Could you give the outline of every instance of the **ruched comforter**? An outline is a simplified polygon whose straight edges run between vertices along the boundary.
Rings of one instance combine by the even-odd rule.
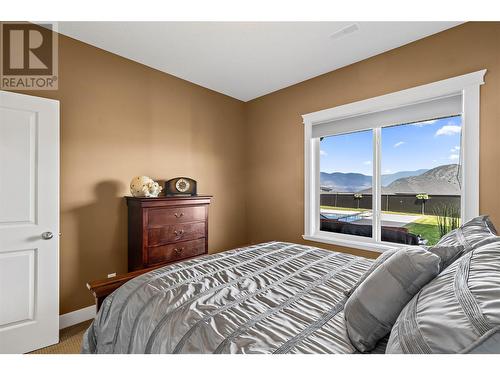
[[[356,351],[347,337],[343,312],[345,300],[344,291],[352,287],[371,264],[371,260],[347,254],[327,251],[313,247],[281,242],[270,242],[206,256],[164,267],[135,278],[118,289],[105,300],[95,320],[85,334],[82,349],[82,353],[352,353]]]

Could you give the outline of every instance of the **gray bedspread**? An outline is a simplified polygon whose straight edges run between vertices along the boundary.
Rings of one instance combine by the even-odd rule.
[[[373,261],[348,254],[326,251],[313,247],[281,242],[270,242],[207,256],[161,268],[133,279],[111,294],[104,302],[95,320],[85,334],[82,349],[82,353],[356,353],[347,336],[343,312],[345,297],[343,292],[353,286]]]

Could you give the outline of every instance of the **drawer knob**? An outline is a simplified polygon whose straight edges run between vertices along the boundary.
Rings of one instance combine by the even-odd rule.
[[[180,217],[184,216],[184,213],[180,212],[182,213],[174,213],[174,215],[176,218],[180,218]]]
[[[174,250],[176,254],[180,254],[183,250],[184,248],[182,247],[180,248],[174,248]]]
[[[179,237],[183,235],[184,234],[184,230],[182,228],[181,230],[177,231],[179,230],[174,230],[174,234]]]

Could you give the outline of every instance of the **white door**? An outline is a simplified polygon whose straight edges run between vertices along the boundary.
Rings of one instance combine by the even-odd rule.
[[[59,101],[0,91],[0,353],[23,353],[57,343],[59,339],[59,213]]]

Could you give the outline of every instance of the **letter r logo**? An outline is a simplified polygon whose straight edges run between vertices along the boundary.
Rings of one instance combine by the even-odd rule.
[[[51,25],[44,25],[45,27],[38,25],[26,23],[2,23],[2,75],[36,75],[40,76],[53,74],[53,42]]]

